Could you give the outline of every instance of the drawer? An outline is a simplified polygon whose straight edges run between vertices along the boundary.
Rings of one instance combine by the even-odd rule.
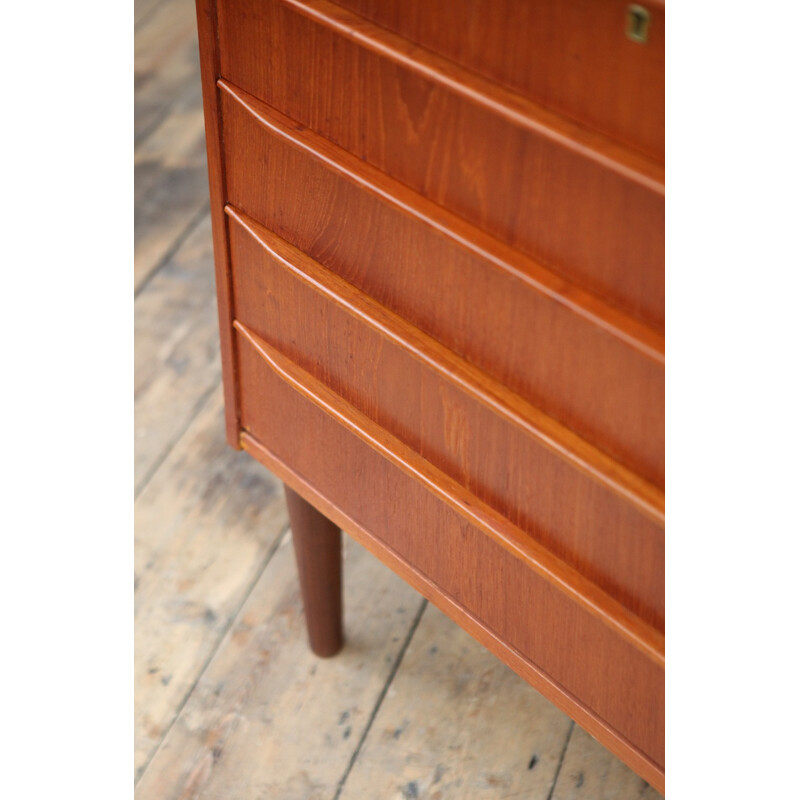
[[[475,0],[447,3],[424,0],[337,0],[336,4],[345,7],[376,24],[548,106],[643,151],[660,162],[664,156],[664,3],[642,0],[636,4],[646,10],[649,16],[646,42],[638,42],[628,37],[630,4],[627,0],[540,0],[525,3],[518,0]]]
[[[661,47],[660,4],[653,5],[652,47],[619,41],[617,15],[627,8],[607,0],[522,3],[457,0],[447,4],[361,0],[202,0],[199,9],[228,439],[250,453],[337,525],[357,539],[650,782],[664,786],[663,169],[661,137],[651,121],[663,94],[661,64],[649,61]]]
[[[655,485],[663,488],[664,375],[663,338],[507,247],[309,131],[299,131],[289,119],[224,83],[221,98],[226,164],[226,195],[230,203],[415,325]]]
[[[663,328],[663,167],[557,116],[498,95],[496,86],[467,85],[468,75],[452,76],[420,62],[419,48],[411,54],[386,46],[360,29],[355,32],[326,13],[313,19],[291,4],[275,0],[223,0],[218,8],[222,77],[239,87],[458,216],[549,267],[571,281],[657,329]],[[330,10],[330,4],[307,4]]]
[[[664,533],[658,510],[649,505],[634,476],[623,474],[613,462],[470,365],[255,222],[229,208],[229,227],[234,313],[237,321],[396,439],[510,523],[522,540],[535,540],[649,624],[663,631],[663,595]],[[264,394],[263,401],[268,409],[272,400]]]
[[[635,646],[605,616],[606,609],[593,612],[568,580],[554,581],[552,568],[515,553],[486,533],[479,507],[449,502],[441,478],[425,485],[419,476],[429,477],[387,434],[371,434],[366,423],[322,387],[249,335],[237,334],[243,446],[285,480],[309,488],[327,514],[396,569],[529,680],[616,752],[620,752],[644,774],[657,776],[664,766],[664,697],[663,638],[660,642],[660,658],[647,649]],[[350,420],[363,435],[355,434],[345,422]],[[399,454],[400,462],[387,458],[385,452]],[[406,469],[397,466],[405,457]]]

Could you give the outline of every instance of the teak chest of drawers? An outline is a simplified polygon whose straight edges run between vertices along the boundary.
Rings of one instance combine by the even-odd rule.
[[[339,527],[355,537],[662,792],[664,785],[664,87],[664,5],[596,0],[228,0],[197,0],[228,435],[231,446],[244,448],[285,481],[312,648],[331,656],[341,644]]]

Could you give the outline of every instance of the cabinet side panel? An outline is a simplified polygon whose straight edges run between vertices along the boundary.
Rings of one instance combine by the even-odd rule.
[[[220,111],[219,91],[215,84],[219,74],[219,53],[217,35],[217,15],[216,0],[196,0],[202,88],[204,111],[213,242],[225,408],[226,439],[231,446],[239,450],[239,411],[235,344],[232,325],[233,309],[230,276],[227,220],[224,212],[225,196],[225,175],[222,139],[222,119]]]

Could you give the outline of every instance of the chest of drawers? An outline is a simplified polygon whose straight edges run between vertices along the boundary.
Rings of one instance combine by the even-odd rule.
[[[340,646],[339,527],[359,540],[662,792],[664,780],[664,343],[663,5],[579,0],[384,0],[197,0],[228,436],[285,481],[312,647],[328,656]]]

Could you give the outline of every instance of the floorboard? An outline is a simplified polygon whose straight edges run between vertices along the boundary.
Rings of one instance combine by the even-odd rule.
[[[206,215],[134,304],[135,345],[134,364],[135,492],[139,493],[155,469],[184,431],[202,402],[221,380],[218,328],[214,283],[210,217]]]
[[[134,140],[138,144],[166,113],[182,89],[199,80],[199,55],[197,39],[195,6],[193,0],[161,0],[146,16],[135,33],[134,48]]]
[[[142,25],[147,18],[163,0],[135,0],[134,5],[134,23],[135,27]]]
[[[198,224],[208,206],[208,184],[205,149],[204,125],[199,90],[196,86],[186,90],[192,97],[186,99],[186,105],[178,103],[169,114],[136,150],[134,160],[135,209],[134,218],[134,290],[138,293],[148,280],[169,257],[176,243]]]
[[[243,453],[229,450],[224,438],[222,392],[217,389],[135,502],[134,690],[135,768],[137,775],[144,769],[175,717],[262,569],[288,523],[279,483]]]
[[[346,643],[341,653],[333,659],[317,659],[308,649],[290,541],[287,536],[267,567],[136,789],[137,800],[155,800],[215,798],[305,800],[332,798],[401,653],[423,603],[421,596],[349,538],[345,547],[345,576]]]
[[[174,798],[307,800],[513,798],[548,800],[658,798],[645,783],[363,549],[345,537],[345,648],[337,658],[319,661],[308,650],[283,498],[278,481],[248,456],[225,445],[203,125],[193,0],[137,0],[135,6],[135,505],[135,773],[139,800]]]
[[[392,684],[392,688],[380,710],[341,795],[341,800],[360,800],[365,797],[388,798],[453,798],[497,800],[509,797],[547,798],[572,721],[434,607],[428,606]]]

